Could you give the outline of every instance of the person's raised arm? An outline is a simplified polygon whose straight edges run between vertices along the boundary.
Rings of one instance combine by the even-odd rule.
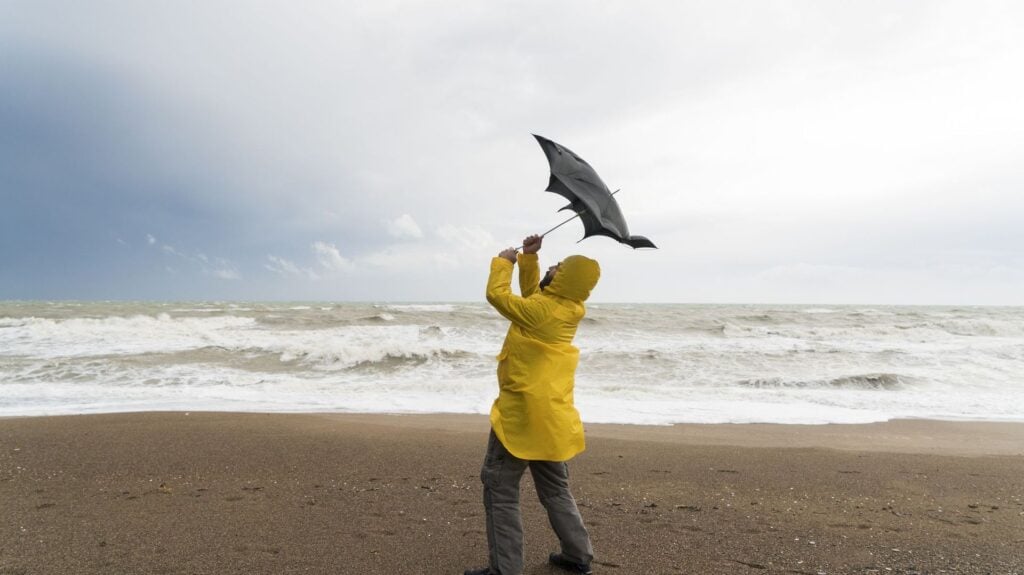
[[[518,261],[520,265],[519,275],[520,292],[523,298],[527,298],[536,293],[539,287],[540,276],[538,258],[537,253],[541,248],[543,236],[535,235],[531,235],[523,240],[523,253],[518,256]]]
[[[516,254],[515,249],[509,248],[499,253],[497,257],[492,259],[486,294],[486,299],[501,315],[523,327],[530,328],[535,327],[542,317],[542,311],[539,306],[539,302],[533,302],[512,293],[510,285]]]

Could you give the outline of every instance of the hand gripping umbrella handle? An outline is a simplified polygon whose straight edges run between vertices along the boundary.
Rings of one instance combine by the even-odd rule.
[[[548,234],[562,226],[567,223],[579,217],[580,213],[576,213],[576,214],[553,227],[542,234],[540,234],[541,239]],[[522,245],[514,249],[518,252],[524,247]],[[621,190],[616,190],[610,193],[614,195]]]

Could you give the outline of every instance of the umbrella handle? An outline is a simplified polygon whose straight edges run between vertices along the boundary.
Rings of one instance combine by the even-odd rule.
[[[553,227],[539,236],[542,238],[567,223],[579,217],[580,213],[576,213],[576,214]],[[522,245],[514,249],[518,252],[524,247]],[[611,193],[613,196],[621,190],[617,190]]]

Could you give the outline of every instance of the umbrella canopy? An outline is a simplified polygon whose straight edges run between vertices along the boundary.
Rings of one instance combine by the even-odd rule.
[[[545,154],[550,165],[551,174],[548,186],[545,191],[557,193],[571,202],[561,210],[572,210],[579,216],[584,225],[585,232],[582,239],[596,235],[609,237],[634,248],[656,248],[653,242],[643,236],[630,235],[623,215],[612,193],[589,164],[569,149],[543,137],[534,135]]]

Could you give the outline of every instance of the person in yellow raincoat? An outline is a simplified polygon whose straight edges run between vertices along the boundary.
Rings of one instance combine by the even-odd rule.
[[[489,415],[492,427],[481,475],[483,484],[490,566],[466,571],[464,575],[521,575],[523,564],[522,544],[523,535],[519,503],[519,482],[527,466],[530,470],[539,496],[562,548],[548,558],[553,565],[572,573],[589,574],[594,551],[568,484],[567,461],[585,449],[582,423],[574,404],[574,377],[580,351],[571,344],[585,312],[584,303],[600,277],[598,262],[576,254],[549,268],[544,278],[540,278],[538,256],[543,237],[535,235],[525,238],[522,255],[508,248],[492,259],[486,294],[487,301],[511,323],[498,358],[499,394]],[[510,286],[515,261],[520,264],[519,277],[521,296],[513,295]]]

